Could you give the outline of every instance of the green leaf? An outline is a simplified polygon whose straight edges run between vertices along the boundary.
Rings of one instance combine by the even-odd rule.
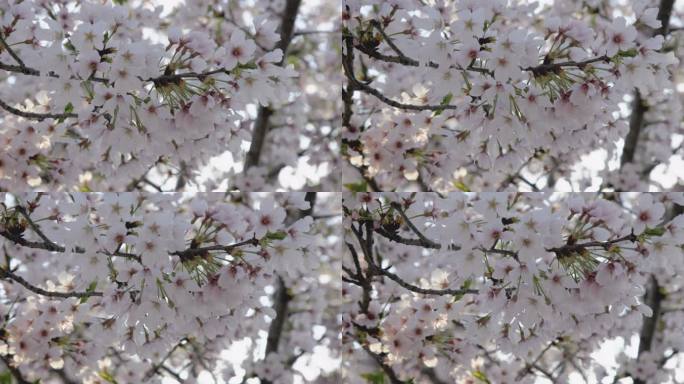
[[[467,279],[461,286],[460,289],[464,291],[470,289],[472,286],[473,281],[471,279]],[[454,301],[458,301],[462,299],[465,295],[462,293],[454,295]]]
[[[64,109],[64,113],[67,114],[73,112],[73,107],[72,103],[68,103],[65,107]],[[60,117],[58,120],[59,123],[61,123],[65,121],[65,117]]]
[[[366,180],[358,183],[349,183],[342,185],[350,191],[355,192],[367,192],[367,184]]]
[[[78,52],[77,51],[75,47],[71,42],[67,40],[67,41],[68,42],[64,43],[64,47],[66,48],[70,51],[74,53]]]
[[[0,373],[0,384],[12,384],[12,375],[10,371],[7,371]]]
[[[622,50],[618,52],[618,56],[625,57],[635,57],[638,53],[638,51],[634,48],[632,48],[628,50]]]
[[[86,290],[87,293],[95,292],[93,291],[95,290],[97,285],[97,281],[95,280],[93,281],[92,281]],[[88,297],[83,297],[80,299],[80,303],[84,303],[87,301]]]
[[[645,235],[650,236],[662,236],[665,232],[667,230],[663,227],[657,227],[655,228],[647,228],[644,232]]]
[[[111,384],[118,384],[116,380],[107,370],[103,370],[98,373],[101,378],[107,382]]]
[[[271,240],[282,240],[286,238],[287,237],[287,233],[283,231],[279,231],[275,232],[268,232],[265,236],[266,239]]]
[[[468,186],[466,186],[463,182],[459,181],[454,181],[453,183],[454,187],[464,192],[471,192],[471,191]]]
[[[485,383],[490,384],[490,382],[486,376],[482,371],[477,370],[472,373],[473,377],[480,381],[484,382]]]
[[[80,186],[79,189],[80,192],[92,192],[91,188],[86,184],[84,184]]]
[[[127,0],[113,0],[114,3],[118,5],[123,5],[127,3]]]
[[[385,382],[385,376],[383,372],[381,371],[377,371],[375,372],[365,373],[361,374],[361,377],[366,380],[367,383],[374,384],[384,384]]]
[[[445,95],[439,105],[443,107],[449,104],[453,97],[453,94],[451,93],[447,93],[449,94]],[[440,115],[443,111],[445,109],[441,108],[439,109],[438,109],[434,112],[434,116],[436,116]]]

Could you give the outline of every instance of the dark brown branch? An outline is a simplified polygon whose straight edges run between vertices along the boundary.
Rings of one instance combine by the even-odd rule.
[[[641,131],[643,127],[644,115],[648,108],[641,96],[639,91],[635,90],[633,95],[634,99],[632,103],[632,111],[630,117],[628,134],[625,139],[623,151],[621,157],[621,167],[628,163],[633,162],[634,157]]]
[[[0,100],[0,107],[13,114],[28,119],[33,120],[42,121],[46,119],[58,119],[75,118],[79,116],[74,113],[39,113],[23,111],[13,107],[4,102],[5,101]]]
[[[644,125],[644,115],[648,109],[648,107],[643,100],[639,91],[635,88],[634,95],[634,99],[632,105],[632,110],[630,118],[629,130],[625,140],[624,148],[621,157],[621,168],[627,163],[633,162],[634,157],[638,144],[640,135]],[[665,37],[668,34],[670,21],[674,0],[661,0],[660,3],[657,18],[661,23],[661,27],[654,33],[657,35],[659,34]]]
[[[29,248],[47,250],[53,252],[58,252],[62,253],[66,251],[66,248],[53,242],[44,234],[40,228],[30,217],[30,216],[24,207],[20,206],[16,206],[14,209],[26,220],[33,231],[40,237],[42,242],[25,240],[21,234],[17,234],[7,231],[0,231],[0,236],[4,237],[16,244]],[[130,253],[122,252],[117,250],[116,252],[101,251],[96,252],[110,256],[121,257],[141,262],[140,256]],[[74,247],[71,252],[82,254],[87,252],[86,250],[80,247]]]
[[[43,296],[55,298],[85,298],[93,296],[103,296],[102,292],[92,291],[94,292],[64,292],[48,291],[33,285],[21,277],[8,270],[3,267],[0,267],[0,278],[12,280],[20,284],[30,291]]]
[[[165,365],[163,365],[159,368],[162,370],[166,372],[173,377],[176,381],[180,383],[184,383],[184,381],[180,375],[167,366]]]
[[[665,36],[669,33],[670,27],[670,22],[674,1],[675,0],[661,0],[657,17],[657,20],[661,21],[661,27],[657,30],[656,34],[660,35]]]
[[[271,321],[267,338],[266,351],[266,355],[273,353],[277,353],[278,348],[285,321],[288,305],[292,298],[281,276],[277,276],[277,285],[274,297],[274,302],[275,304],[274,309],[276,312],[276,318]]]
[[[374,264],[370,267],[377,273],[386,276],[404,288],[410,291],[421,294],[430,295],[453,295],[476,294],[480,291],[472,289],[436,289],[422,288],[409,283],[405,281],[395,274]]]
[[[12,365],[11,360],[11,355],[4,355],[0,354],[0,358],[3,362],[9,371],[16,380],[18,384],[31,384],[33,383],[25,379],[19,369]]]
[[[439,244],[429,239],[415,226],[411,220],[406,214],[399,203],[394,202],[391,205],[400,215],[406,224],[418,237],[423,243],[428,244],[430,248],[439,248],[440,246]]]
[[[252,141],[248,152],[246,156],[244,169],[246,170],[254,166],[258,165],[268,129],[268,122],[273,113],[272,108],[261,106],[258,111],[257,117],[254,124],[254,128],[252,136]]]
[[[25,65],[24,63],[13,50],[7,43],[3,36],[2,37],[2,33],[0,33],[0,44],[19,65],[20,67],[24,67],[25,69]]]
[[[188,175],[189,171],[187,163],[185,161],[181,161],[175,187],[174,188],[175,191],[180,191],[184,188],[187,183]],[[161,188],[159,188],[160,193],[161,192]]]
[[[254,130],[252,134],[252,141],[245,160],[244,170],[246,170],[254,166],[258,166],[267,133],[269,129],[269,120],[273,113],[273,111],[270,107],[260,106],[254,125]],[[282,20],[280,28],[280,39],[275,48],[282,49],[283,55],[281,61],[276,64],[282,66],[286,57],[287,49],[292,39],[295,21],[298,13],[301,0],[287,0],[282,16]]]
[[[652,315],[649,319],[645,317],[642,324],[642,328],[640,332],[640,339],[637,360],[641,357],[644,352],[650,351],[654,340],[663,311],[662,303],[666,299],[666,295],[662,290],[655,275],[651,275],[648,284],[643,300],[644,304],[648,305],[652,311]],[[684,206],[676,205],[666,213],[666,218],[668,221],[680,214],[684,213]],[[646,384],[645,380],[638,379],[634,378],[634,384]],[[668,361],[671,356],[661,360],[661,367]],[[631,373],[625,373],[626,376],[631,376]],[[621,375],[616,375],[616,381]]]
[[[22,236],[13,234],[6,231],[0,231],[0,235],[14,243],[21,246],[34,249],[41,249],[49,251],[62,253],[66,251],[66,248],[60,245],[56,245],[53,243],[39,242],[26,240]],[[101,251],[96,252],[110,256],[121,257],[134,260],[140,262],[140,256],[130,253],[118,251],[115,252]],[[85,249],[79,247],[75,247],[72,252],[81,254],[86,253]]]
[[[169,252],[169,255],[177,256],[183,261],[191,259],[197,256],[206,254],[211,251],[222,251],[228,253],[232,252],[235,249],[247,245],[257,246],[259,244],[259,240],[256,238],[253,238],[229,245],[213,245],[204,247],[196,248],[189,248],[181,251]]]
[[[23,206],[16,206],[15,209],[28,223],[31,228],[43,241],[46,244],[54,250],[61,248],[53,242],[46,236],[35,222],[31,219],[29,214]]]
[[[361,129],[361,127],[352,127],[351,120],[353,113],[353,96],[357,89],[354,85],[350,83],[344,88],[342,90],[343,111],[342,118],[342,126],[347,128],[348,130],[357,129]],[[372,191],[380,191],[380,188],[374,178],[367,175],[367,171],[368,167],[365,165],[355,166],[349,162],[349,164],[356,168]],[[349,51],[344,55],[352,55],[351,61],[353,61],[353,51]],[[350,145],[349,141],[345,139],[342,139],[343,144]]]
[[[25,66],[17,65],[13,65],[7,64],[0,62],[0,69],[10,72],[18,73],[30,76],[34,76],[38,77],[42,75],[40,71],[34,68]],[[102,83],[109,84],[109,80],[105,78],[93,76],[85,80]],[[50,72],[45,73],[45,76],[53,78],[60,78],[60,76],[52,71],[48,71]],[[84,80],[72,76],[71,79],[78,80]]]
[[[422,373],[429,379],[431,383],[436,384],[447,384],[447,382],[441,379],[437,374],[434,368],[425,368],[420,372]]]
[[[31,228],[42,240],[41,242],[25,240],[20,234],[16,234],[6,231],[0,231],[0,236],[4,237],[14,243],[25,247],[37,249],[42,249],[54,252],[65,252],[66,248],[51,241],[32,220],[24,207],[18,206],[14,209],[21,214],[29,224]],[[203,255],[212,251],[222,251],[228,253],[232,252],[236,248],[248,245],[258,246],[259,240],[255,238],[251,238],[240,242],[228,245],[222,245],[218,244],[199,248],[189,248],[181,251],[169,252],[168,254],[172,256],[178,256],[183,261],[191,259],[199,255]],[[138,255],[117,250],[115,252],[103,251],[96,252],[110,256],[121,257],[134,260],[140,263],[142,258]],[[86,250],[80,247],[75,247],[72,252],[81,254],[86,253]]]
[[[576,244],[570,244],[559,247],[547,248],[545,251],[555,253],[557,257],[562,257],[583,251],[587,248],[602,248],[607,250],[613,245],[622,242],[628,241],[635,242],[638,237],[632,233],[619,238],[602,242],[594,241]],[[430,249],[441,249],[442,245],[429,239],[419,232],[416,228],[404,214],[403,217],[407,224],[419,237],[418,239],[406,238],[385,229],[381,226],[374,228],[375,232],[392,241],[406,245],[419,246]],[[519,254],[515,251],[492,248],[488,249],[484,248],[478,248],[483,252],[500,254],[517,258]],[[456,245],[450,245],[451,249],[456,250],[460,248]],[[397,210],[401,213],[403,211]]]
[[[531,363],[526,362],[525,367],[518,372],[516,376],[516,380],[523,380],[524,376],[532,372],[532,369],[536,369],[545,375],[550,380],[555,383],[555,379],[553,377],[549,372],[538,366],[538,362],[541,360],[548,350],[556,344],[556,340],[554,340],[545,347]]]
[[[148,380],[155,374],[159,372],[159,370],[164,368],[165,363],[173,354],[177,349],[184,346],[188,342],[188,338],[184,337],[175,344],[158,363],[154,364],[146,373],[143,378],[143,382]]]
[[[266,351],[266,355],[273,353],[277,353],[279,344],[282,334],[288,310],[288,304],[293,298],[289,290],[281,276],[278,276],[276,290],[274,294],[274,309],[276,313],[276,317],[270,324],[267,338]],[[305,200],[311,204],[309,208],[294,215],[294,219],[310,216],[313,212],[316,199],[316,192],[306,192]]]
[[[360,263],[357,251],[352,244],[345,242],[350,253],[356,270],[356,273],[347,273],[355,279],[356,279],[357,283],[362,289],[362,298],[358,303],[362,313],[367,314],[368,312],[371,298],[372,286],[371,281],[373,274],[373,270],[368,270],[366,274],[364,274]]]
[[[432,242],[427,243],[422,241],[421,239],[407,238],[401,236],[396,233],[388,231],[381,227],[375,228],[375,230],[377,233],[391,241],[402,244],[406,245],[419,246],[426,248],[441,249],[441,244],[435,244]]]
[[[354,47],[365,54],[377,60],[388,62],[401,64],[407,66],[412,66],[417,67],[421,65],[419,61],[409,57],[404,54],[387,34],[382,27],[380,22],[376,20],[370,20],[370,24],[380,32],[384,40],[397,55],[398,56],[393,56],[385,55],[377,51],[375,47],[371,47],[360,44],[355,44]],[[471,65],[464,69],[464,68],[455,65],[451,65],[450,68],[455,68],[461,71],[471,71],[485,74],[493,77],[494,75],[493,71],[487,69],[475,67]],[[425,65],[432,68],[439,68],[439,64],[432,62],[427,62]]]
[[[368,346],[364,344],[363,347],[366,352],[375,360],[378,365],[389,379],[391,384],[408,384],[408,382],[403,381],[399,379],[397,375],[391,367],[385,363],[383,357],[371,351]]]
[[[362,250],[369,270],[372,274],[385,276],[394,281],[401,286],[410,291],[417,293],[429,295],[461,295],[471,293],[475,294],[480,291],[468,289],[436,289],[422,288],[409,283],[390,271],[377,265],[373,259],[372,237],[373,231],[373,221],[366,221],[366,232],[365,237],[362,232],[362,227],[360,224],[359,229],[351,228],[360,244]]]
[[[435,111],[440,110],[455,109],[459,108],[455,105],[422,105],[406,104],[398,102],[387,97],[376,89],[358,80],[354,74],[353,55],[349,54],[353,51],[353,37],[347,33],[344,37],[345,47],[347,54],[343,55],[343,68],[346,76],[350,84],[356,88],[374,96],[384,103],[393,107],[406,110],[415,110],[419,111],[426,110],[431,110]]]
[[[62,384],[78,384],[76,380],[71,379],[67,374],[64,369],[51,369],[51,372],[55,373],[62,381]]]
[[[27,67],[23,66],[7,64],[0,62],[0,69],[10,72],[20,73],[23,74],[33,76],[40,76],[40,72],[39,71],[32,68]]]
[[[551,252],[555,253],[558,258],[584,251],[587,248],[602,248],[607,250],[615,244],[626,241],[635,242],[637,241],[637,236],[631,232],[631,234],[612,240],[602,242],[596,241],[587,242],[579,244],[569,244],[559,247],[550,248],[546,249],[547,252]]]
[[[662,292],[657,280],[654,276],[651,276],[648,288],[645,297],[645,304],[649,306],[652,310],[653,314],[650,318],[644,318],[644,320],[640,334],[640,339],[637,360],[641,357],[644,352],[650,351],[658,324],[660,317],[660,312],[661,304],[665,297]],[[645,384],[646,381],[636,378],[634,380],[634,384]]]
[[[597,62],[610,62],[610,58],[605,55],[597,57],[578,62],[574,61],[559,62],[557,63],[541,64],[534,67],[529,67],[523,68],[523,70],[532,72],[535,77],[545,75],[549,73],[557,73],[562,69],[566,67],[576,67],[582,69],[588,65]]]
[[[377,60],[409,66],[413,66],[417,67],[421,65],[419,61],[405,55],[396,45],[393,41],[382,28],[380,22],[376,20],[371,20],[370,24],[379,31],[384,40],[397,55],[393,56],[385,55],[377,51],[374,47],[366,46],[362,44],[354,44],[354,47],[365,54]],[[588,65],[597,62],[609,62],[610,58],[605,55],[577,62],[575,61],[570,61],[555,63],[542,64],[532,67],[521,68],[522,70],[532,72],[534,76],[541,76],[553,72],[557,72],[566,67],[575,67],[582,69]],[[485,68],[479,68],[471,65],[465,69],[453,66],[452,67],[462,70],[477,72],[493,76],[493,72]],[[439,64],[432,62],[428,62],[424,65],[433,68],[439,68]]]
[[[274,301],[274,308],[276,315],[269,326],[265,353],[267,357],[270,353],[277,353],[286,320],[288,316],[288,310],[289,304],[293,297],[281,276],[277,275],[277,284],[273,299]],[[293,216],[294,221],[295,219],[309,216],[313,213],[317,195],[316,192],[307,192],[305,198],[306,201],[310,203],[310,207]],[[269,380],[261,379],[264,384],[271,384]],[[297,356],[292,363],[297,360]]]

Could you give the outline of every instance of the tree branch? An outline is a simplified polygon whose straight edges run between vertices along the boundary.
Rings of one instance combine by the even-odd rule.
[[[405,281],[395,274],[374,264],[370,267],[378,274],[384,275],[397,283],[404,288],[410,291],[421,294],[430,295],[453,295],[476,294],[480,292],[478,290],[470,289],[434,289],[422,288],[411,284]]]
[[[6,366],[9,371],[12,375],[17,381],[18,384],[31,384],[33,383],[25,379],[19,369],[15,367],[11,364],[10,357],[11,359],[10,355],[5,356],[5,355],[0,354],[0,358]]]
[[[1,266],[0,267],[0,278],[6,279],[10,279],[20,284],[29,290],[37,294],[48,297],[57,298],[87,298],[93,296],[103,296],[102,292],[92,291],[94,292],[63,292],[49,291],[35,286],[19,276]]]
[[[267,356],[272,353],[277,353],[285,322],[288,315],[288,306],[293,297],[288,290],[282,277],[278,275],[276,290],[274,294],[274,309],[276,313],[276,317],[272,321],[269,327],[266,346],[265,355]],[[305,198],[310,204],[309,208],[301,211],[296,217],[300,218],[311,215],[313,212],[316,200],[316,192],[307,192]],[[266,384],[270,384],[269,380],[261,380]]]
[[[632,108],[629,125],[629,130],[625,140],[624,148],[621,157],[621,168],[627,163],[633,162],[635,152],[638,145],[639,139],[644,123],[644,115],[648,108],[641,96],[639,90],[635,89],[633,97]],[[660,3],[657,18],[661,23],[661,27],[655,32],[656,35],[660,34],[664,37],[668,34],[670,21],[674,0],[661,0]]]
[[[633,162],[634,157],[644,120],[644,115],[648,108],[641,96],[641,95],[638,89],[634,91],[632,105],[632,111],[629,123],[629,130],[624,142],[624,146],[621,158],[621,168],[627,163]]]
[[[65,247],[52,242],[32,220],[24,207],[16,205],[15,210],[24,217],[30,227],[42,240],[41,242],[25,240],[21,234],[15,234],[5,230],[0,232],[0,236],[4,237],[14,243],[28,248],[39,249],[62,253],[66,251]],[[189,248],[181,251],[167,252],[172,256],[177,256],[183,261],[185,261],[212,251],[222,251],[229,253],[236,248],[248,245],[258,246],[260,240],[256,238],[252,238],[243,241],[228,245],[222,245],[218,244],[197,248]],[[136,254],[116,250],[115,252],[104,251],[100,250],[97,253],[130,259],[142,263],[141,256]],[[82,254],[88,252],[80,247],[75,247],[71,252]]]
[[[274,308],[276,312],[276,318],[271,321],[267,338],[266,351],[266,355],[277,352],[280,339],[287,314],[288,305],[292,298],[281,276],[277,276],[277,285],[274,297]]]
[[[428,244],[432,248],[437,248],[441,246],[439,244],[429,239],[417,228],[406,214],[399,203],[394,202],[390,204],[400,215],[406,224],[418,237],[423,243]]]
[[[389,379],[391,384],[407,384],[407,382],[400,380],[394,371],[390,366],[385,363],[383,357],[371,351],[367,345],[363,344],[363,349],[375,360],[378,365]]]
[[[229,245],[213,245],[204,247],[196,248],[189,248],[185,250],[179,251],[169,252],[168,254],[173,256],[177,256],[183,261],[191,259],[199,255],[203,255],[211,251],[223,251],[229,253],[236,248],[247,245],[251,245],[255,246],[259,245],[259,240],[256,238],[253,238]]]
[[[419,61],[405,55],[385,32],[378,20],[370,20],[370,24],[379,31],[384,40],[397,55],[393,56],[385,55],[377,51],[375,47],[372,47],[361,44],[354,44],[354,48],[377,60],[409,66],[419,67],[421,64]],[[544,75],[551,72],[556,72],[565,67],[576,67],[581,69],[592,63],[599,62],[609,62],[610,58],[605,55],[588,59],[580,62],[570,61],[555,63],[542,64],[532,67],[521,68],[522,70],[532,72],[535,77]],[[491,76],[495,75],[492,71],[485,68],[481,68],[470,66],[463,68],[453,65],[450,67],[463,71],[470,71],[482,73]],[[439,64],[432,62],[428,62],[424,65],[433,68],[439,68]]]
[[[645,297],[646,304],[652,309],[653,315],[649,318],[644,318],[640,335],[640,339],[637,360],[639,359],[644,352],[650,351],[654,338],[660,316],[660,312],[661,304],[665,296],[661,292],[660,287],[655,277],[651,276],[649,285]],[[635,379],[634,384],[645,384],[646,381],[639,379]]]
[[[163,369],[165,363],[172,355],[177,349],[185,345],[188,341],[188,337],[184,337],[176,343],[159,362],[153,365],[146,373],[143,378],[143,382],[148,380],[156,373],[161,369]]]
[[[21,234],[16,234],[5,230],[0,232],[0,235],[16,244],[29,248],[46,250],[61,253],[66,252],[66,248],[53,242],[45,235],[37,224],[31,219],[24,206],[15,206],[14,208],[28,223],[31,228],[42,240],[41,242],[25,240]],[[140,256],[130,253],[122,252],[118,250],[114,252],[104,251],[98,251],[96,252],[110,256],[114,256],[126,258],[141,262]],[[82,254],[87,252],[86,250],[80,247],[74,247],[71,252]]]
[[[24,67],[25,69],[25,64],[11,48],[7,43],[2,35],[2,33],[0,33],[0,44],[19,65],[20,67]]]
[[[28,119],[33,120],[42,121],[46,119],[58,119],[75,118],[79,116],[74,113],[39,113],[23,111],[13,107],[4,102],[5,101],[0,100],[0,107],[13,114]]]
[[[350,84],[356,88],[374,96],[381,101],[386,104],[400,109],[421,111],[424,110],[434,110],[432,111],[451,109],[456,109],[459,107],[455,105],[424,105],[406,104],[398,102],[387,97],[376,89],[358,80],[355,76],[353,66],[353,55],[349,54],[354,50],[353,41],[353,36],[346,32],[344,36],[345,47],[347,54],[343,56],[343,67],[346,76]]]
[[[352,227],[352,231],[355,235],[360,245],[369,269],[373,274],[386,276],[407,290],[417,293],[429,295],[452,295],[475,294],[480,291],[469,289],[444,289],[440,290],[436,289],[422,288],[409,283],[390,271],[377,265],[373,259],[372,250],[373,221],[367,221],[366,224],[367,231],[365,236],[362,234],[361,225],[358,230]]]
[[[267,133],[269,129],[269,120],[273,113],[273,111],[270,107],[260,106],[254,125],[254,130],[252,136],[252,140],[250,147],[246,156],[244,168],[245,170],[258,165]],[[297,16],[301,0],[287,0],[283,14],[280,29],[280,39],[276,47],[282,50],[283,56],[281,60],[277,65],[282,66],[286,57],[287,49],[292,39],[295,21]]]

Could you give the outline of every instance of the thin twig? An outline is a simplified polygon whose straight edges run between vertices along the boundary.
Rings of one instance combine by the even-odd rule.
[[[79,116],[74,113],[39,113],[23,111],[13,107],[9,105],[2,100],[0,100],[0,107],[13,114],[28,119],[33,120],[42,121],[46,119],[58,119],[75,118]]]
[[[24,63],[12,49],[7,43],[2,35],[2,33],[0,33],[0,43],[4,48],[10,55],[19,65],[21,67],[26,67]]]
[[[21,277],[8,270],[3,267],[0,267],[0,278],[6,279],[10,279],[20,284],[29,290],[37,294],[54,298],[85,298],[93,296],[102,296],[104,293],[95,291],[89,292],[66,292],[48,291],[33,285]]]

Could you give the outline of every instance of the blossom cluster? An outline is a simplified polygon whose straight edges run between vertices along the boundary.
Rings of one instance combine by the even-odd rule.
[[[317,60],[331,60],[332,51],[318,59],[321,44],[315,36],[298,38],[308,44],[288,58],[287,46],[293,38],[293,29],[284,37],[283,24],[298,17],[304,27],[316,19],[310,15],[318,12],[321,19],[330,13],[323,6],[300,11],[296,6],[285,21],[284,2],[263,13],[257,6],[242,5],[238,8],[219,2],[197,1],[171,11],[139,1],[120,2],[68,1],[51,2],[3,0],[0,4],[0,69],[3,73],[0,94],[1,120],[0,189],[9,191],[61,189],[91,191],[140,189],[148,185],[170,188],[176,179],[178,189],[191,182],[205,182],[197,177],[212,158],[223,154],[220,178],[196,186],[200,189],[268,190],[277,188],[279,171],[284,167],[299,168],[302,156],[309,155],[309,166],[322,166],[321,175],[333,173],[329,167],[336,146],[326,146],[325,135],[333,134],[335,97],[320,95],[321,91],[304,82],[324,71]],[[262,141],[287,151],[273,151],[275,158],[264,157],[263,164],[245,164],[245,142]],[[304,127],[281,135],[286,129],[263,129],[280,124],[291,127],[300,124]],[[262,120],[255,116],[254,108],[272,111]],[[328,180],[306,180],[310,183],[335,183],[335,175]],[[249,167],[251,184],[242,180]],[[296,58],[313,62],[308,69]],[[305,87],[310,99],[299,95]],[[308,72],[301,81],[297,79],[303,70]],[[319,100],[321,96],[331,101],[328,105]],[[317,107],[317,117],[308,109]],[[174,179],[165,186],[169,174]],[[309,150],[320,154],[312,158]],[[289,104],[299,105],[298,112]]]
[[[254,337],[277,318],[275,305],[264,300],[267,287],[276,287],[276,277],[292,291],[279,291],[302,309],[309,305],[309,295],[299,298],[299,290],[327,288],[316,279],[301,280],[303,275],[314,277],[312,272],[323,259],[317,254],[331,245],[314,239],[310,203],[303,193],[258,195],[201,194],[189,197],[178,194],[55,194],[3,195],[0,213],[0,231],[4,261],[0,269],[3,290],[1,307],[4,320],[0,354],[29,380],[47,379],[57,372],[85,383],[101,378],[111,382],[160,382],[159,371],[165,362],[171,367],[184,362],[178,355],[207,364],[206,370],[225,369],[226,379],[236,375],[231,367],[215,367],[221,351],[240,338]],[[293,335],[282,337],[289,345],[302,353],[311,351],[323,337],[311,335],[312,322],[326,326],[331,333],[335,329],[323,313],[313,311],[292,320]],[[291,355],[274,353],[269,360],[286,368]]]
[[[672,378],[673,370],[664,368],[666,357],[677,354],[679,342],[671,342],[683,320],[681,314],[661,309],[679,302],[681,263],[676,261],[683,256],[684,215],[679,214],[684,203],[683,193],[639,194],[619,194],[605,200],[589,194],[495,193],[452,193],[444,197],[427,193],[347,193],[344,197],[346,256],[343,295],[348,306],[344,320],[344,339],[348,382],[362,382],[378,368],[358,369],[369,361],[379,361],[385,372],[392,372],[401,381],[433,376],[445,381],[470,382],[477,380],[494,383],[534,382],[536,376],[566,383],[572,372],[602,368],[596,379],[630,376],[634,378],[651,377],[658,372],[657,384]],[[651,352],[639,354],[639,360],[622,354],[620,368],[610,373],[590,357],[606,339],[621,337],[627,340],[653,317],[666,321],[652,335]],[[552,373],[554,365],[566,360],[573,364],[579,360],[583,366]]]
[[[618,153],[618,141],[629,133],[629,120],[621,112],[625,97],[636,89],[640,102],[655,106],[666,100],[679,103],[671,73],[680,62],[667,44],[656,2],[640,1],[627,8],[614,7],[597,14],[588,11],[589,2],[555,2],[545,7],[526,1],[465,0],[425,4],[418,1],[395,3],[367,1],[346,1],[343,15],[348,118],[344,123],[344,152],[350,165],[345,171],[345,182],[356,187],[371,180],[378,190],[388,190],[399,184],[402,190],[416,183],[429,190],[501,190],[513,185],[524,185],[520,177],[555,172],[556,178],[572,171],[571,165],[580,163],[581,156],[601,149],[611,154]],[[664,129],[650,129],[654,151],[640,157],[653,170],[651,163],[666,165],[673,151],[672,133],[682,133],[677,120],[659,122]],[[648,190],[628,188],[610,173],[604,176],[606,184],[621,190]],[[553,188],[554,180],[545,183]]]

